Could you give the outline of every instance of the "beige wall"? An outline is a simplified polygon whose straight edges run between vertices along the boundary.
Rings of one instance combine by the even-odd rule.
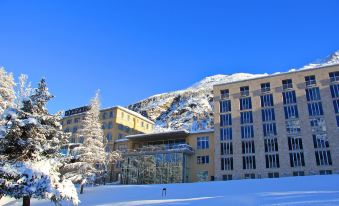
[[[189,164],[189,182],[195,182],[199,181],[198,176],[197,177],[198,172],[207,171],[208,173],[208,181],[210,181],[212,175],[213,177],[215,172],[214,167],[214,134],[213,130],[208,132],[202,132],[191,134],[187,137],[187,141],[189,145],[193,148],[194,152],[195,153],[188,158]],[[200,137],[208,137],[209,139],[209,148],[207,149],[197,149],[197,138]],[[205,156],[208,155],[209,157],[209,164],[197,164],[197,157],[200,156]]]
[[[214,101],[215,143],[215,171],[217,180],[221,180],[223,175],[229,174],[233,175],[233,179],[239,179],[244,178],[244,174],[249,173],[255,173],[256,178],[267,177],[268,172],[279,172],[279,176],[290,176],[295,171],[304,171],[305,175],[318,174],[320,170],[330,170],[334,173],[339,171],[339,139],[338,135],[339,131],[336,122],[329,85],[330,83],[329,72],[335,71],[339,71],[339,66],[332,66],[324,68],[305,70],[299,72],[289,73],[233,83],[214,86],[214,92],[215,96]],[[333,164],[332,166],[317,166],[315,158],[312,134],[305,93],[305,81],[304,76],[315,75],[321,95],[321,99],[324,111],[328,137]],[[292,79],[293,83],[293,88],[296,92],[299,114],[299,118],[301,125],[301,135],[303,142],[305,161],[305,167],[294,168],[290,168],[288,144],[282,98],[282,79]],[[262,125],[260,100],[261,90],[261,83],[271,82],[271,92],[274,98],[274,105],[277,129],[277,135],[279,150],[280,168],[276,169],[266,169],[265,162],[264,141]],[[240,87],[249,85],[250,93],[250,97],[252,97],[252,107],[254,126],[255,155],[256,159],[256,170],[242,170],[242,158],[240,130],[240,111],[239,107]],[[220,97],[220,90],[229,89],[232,110],[233,148],[233,155],[234,167],[233,171],[221,171],[220,136],[220,107],[219,103]]]

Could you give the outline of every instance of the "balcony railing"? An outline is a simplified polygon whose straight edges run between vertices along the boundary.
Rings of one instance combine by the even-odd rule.
[[[287,84],[283,84],[283,88],[284,90],[291,89],[293,88],[293,84],[291,83],[285,83]]]
[[[194,152],[193,148],[190,145],[186,144],[179,144],[177,145],[170,145],[172,146],[165,145],[151,146],[147,146],[135,149],[131,149],[124,151],[125,155],[137,155],[150,154],[167,153],[171,153],[180,152],[188,154],[193,154]]]
[[[316,80],[310,80],[305,82],[307,87],[314,86],[316,85]]]
[[[332,76],[331,78],[330,76],[330,81],[333,82],[338,82],[339,80],[339,76]]]

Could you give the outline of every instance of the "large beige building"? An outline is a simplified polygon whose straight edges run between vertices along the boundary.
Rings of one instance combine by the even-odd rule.
[[[111,108],[102,109],[100,112],[100,119],[102,124],[102,128],[104,132],[104,140],[103,140],[106,145],[106,151],[113,149],[115,140],[124,139],[128,135],[134,134],[149,133],[153,131],[154,123],[140,114],[120,106],[110,107]],[[89,109],[88,106],[82,107],[66,111],[61,123],[65,132],[73,133],[69,143],[83,143],[84,137],[77,136],[77,131],[81,126],[81,122],[85,116],[85,112]]]
[[[259,178],[293,176],[339,173],[339,65],[319,68],[303,70],[241,81],[226,84],[214,85],[214,91],[215,97],[214,101],[215,143],[215,174],[216,180],[226,180],[248,178]]]

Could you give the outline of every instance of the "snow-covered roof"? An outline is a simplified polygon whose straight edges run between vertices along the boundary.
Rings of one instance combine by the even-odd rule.
[[[121,139],[118,139],[114,141],[115,143],[122,142],[129,141],[129,139],[125,138]]]
[[[316,70],[328,67],[337,66],[339,65],[339,63],[333,63],[335,64],[327,65],[323,65],[312,67],[311,68],[307,67],[299,69],[292,69],[286,72],[280,72],[272,74],[267,74],[269,75],[255,77],[246,79],[238,80],[230,82],[225,83],[215,84],[214,87],[217,86],[221,86],[233,84],[237,83],[250,81],[267,78],[273,77],[280,76],[288,74],[290,74],[304,72],[312,70]]]
[[[145,121],[150,122],[148,123],[154,124],[154,122],[145,117],[139,113],[133,111],[126,108],[122,106],[117,105],[117,106],[110,107],[102,109],[100,110],[102,111],[116,108],[120,109],[135,116],[139,117],[139,118],[144,120]]]
[[[185,137],[189,135],[189,132],[186,130],[171,130],[173,131],[159,132],[145,134],[141,134],[131,135],[126,136],[127,139],[137,140],[152,139],[160,139],[168,137],[171,138],[181,137]]]

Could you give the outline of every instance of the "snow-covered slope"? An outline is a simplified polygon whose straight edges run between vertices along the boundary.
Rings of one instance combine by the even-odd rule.
[[[221,74],[207,77],[188,88],[183,90],[166,93],[155,95],[128,106],[128,108],[141,114],[147,117],[156,123],[156,130],[181,129],[186,129],[192,131],[203,129],[208,129],[213,128],[213,118],[212,107],[213,95],[212,90],[214,84],[226,83],[268,75],[269,74],[259,74],[237,73],[230,75],[223,75]],[[300,69],[308,69],[316,67],[335,64],[339,63],[339,50],[325,59],[316,63],[310,64],[303,67]],[[290,71],[296,71],[294,69]]]
[[[201,206],[255,206],[259,205],[274,206],[332,206],[339,205],[339,175],[325,175],[323,176],[289,177],[283,178],[242,180],[226,181],[220,181],[201,183],[173,184],[163,185],[111,185],[95,187],[85,187],[84,194],[79,196],[81,201],[80,206],[165,206],[172,205]],[[54,204],[47,200],[40,200],[32,199],[32,206],[53,206]],[[21,206],[21,200],[7,200],[7,204],[2,197],[0,205],[7,206]],[[167,195],[162,197],[161,192],[163,187],[167,187]],[[62,205],[66,206],[71,204],[64,202]]]

